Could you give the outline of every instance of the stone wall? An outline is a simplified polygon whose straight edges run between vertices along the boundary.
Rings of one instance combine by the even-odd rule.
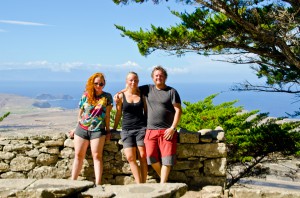
[[[66,179],[70,178],[73,159],[74,157],[74,147],[73,140],[68,138],[67,134],[55,134],[51,135],[10,136],[0,136],[0,179],[21,178],[39,179],[46,178],[57,178]],[[224,186],[226,178],[226,160],[227,150],[224,141],[224,130],[219,127],[213,130],[209,129],[204,129],[197,132],[179,131],[178,147],[177,152],[177,163],[173,168],[169,177],[169,182],[181,182],[196,186],[215,185]],[[120,143],[120,136],[119,132],[112,133],[112,138],[110,142],[105,144],[104,151],[104,166],[103,183],[116,184],[120,185],[124,184],[135,183],[132,174],[131,176],[130,168],[123,153],[122,145]],[[88,151],[79,180],[85,180],[94,181],[93,163],[90,152]],[[159,178],[149,165],[149,170],[147,183],[153,183],[157,182]]]

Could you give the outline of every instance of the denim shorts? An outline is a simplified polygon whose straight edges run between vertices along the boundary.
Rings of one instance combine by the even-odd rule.
[[[122,143],[123,141],[123,148],[130,148],[140,146],[144,146],[144,140],[146,129],[144,126],[143,128],[137,129],[129,129],[131,130],[122,129],[121,134],[120,132]]]
[[[106,133],[105,129],[101,129],[100,131],[91,131],[84,129],[78,124],[75,130],[75,131],[74,135],[75,134],[80,137],[87,140],[91,140],[94,139],[99,138],[104,135],[106,135]]]

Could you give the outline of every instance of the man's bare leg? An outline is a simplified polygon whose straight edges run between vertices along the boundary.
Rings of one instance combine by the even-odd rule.
[[[161,178],[160,183],[166,183],[168,179],[169,174],[171,170],[171,166],[170,165],[166,166],[167,165],[162,165],[161,170]]]
[[[160,162],[156,162],[156,163],[151,164],[152,167],[156,172],[159,176],[160,178],[161,176],[161,163]]]

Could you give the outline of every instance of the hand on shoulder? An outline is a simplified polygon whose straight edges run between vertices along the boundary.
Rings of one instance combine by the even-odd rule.
[[[123,92],[119,92],[115,94],[113,98],[116,103],[118,103],[122,101],[123,94],[121,93]]]

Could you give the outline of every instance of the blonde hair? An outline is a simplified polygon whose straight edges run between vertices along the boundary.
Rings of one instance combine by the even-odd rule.
[[[97,101],[96,99],[96,95],[94,87],[94,80],[97,78],[99,78],[104,81],[104,85],[103,85],[104,87],[106,83],[104,74],[99,72],[96,72],[98,73],[94,73],[92,76],[91,75],[87,81],[85,91],[87,92],[88,96],[88,103],[94,105],[96,105]]]
[[[130,74],[131,74],[136,76],[139,81],[139,77],[137,73],[132,71],[128,72],[128,73],[126,77],[126,81],[128,77]],[[128,87],[126,82],[125,88],[127,91]]]

